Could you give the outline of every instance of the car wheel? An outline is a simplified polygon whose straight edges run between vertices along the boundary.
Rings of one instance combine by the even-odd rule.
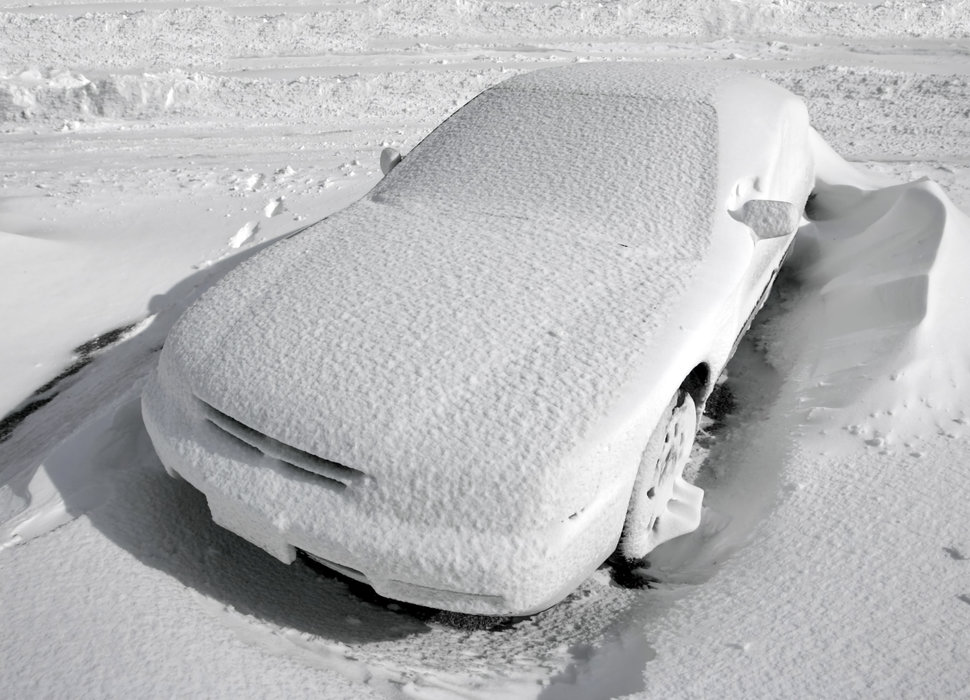
[[[697,428],[697,414],[695,402],[687,391],[681,389],[673,396],[643,453],[618,549],[619,558],[632,563],[640,560],[661,543],[695,530],[700,523],[703,495],[703,490],[684,480],[684,468],[689,460]]]

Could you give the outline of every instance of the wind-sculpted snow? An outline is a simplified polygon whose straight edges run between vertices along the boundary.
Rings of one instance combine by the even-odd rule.
[[[967,409],[962,387],[970,385],[970,352],[966,344],[970,329],[965,307],[970,291],[964,263],[970,259],[970,219],[954,206],[940,186],[928,179],[876,189],[881,182],[856,172],[846,179],[847,166],[821,144],[819,182],[808,211],[814,222],[802,232],[796,265],[807,297],[798,317],[799,329],[786,326],[783,332],[802,339],[800,362],[809,353],[812,369],[804,395],[814,417],[832,411],[846,417],[849,433],[860,435],[875,447],[906,441],[918,432],[932,428],[945,415],[958,422],[965,422]],[[783,356],[773,358],[780,367],[788,364]]]

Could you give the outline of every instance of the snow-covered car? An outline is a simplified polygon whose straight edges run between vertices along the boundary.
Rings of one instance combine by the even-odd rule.
[[[529,614],[559,602],[614,553],[635,562],[659,544],[698,527],[703,492],[682,477],[701,409],[738,339],[765,296],[793,238],[814,179],[807,112],[800,99],[761,78],[670,65],[586,64],[522,74],[483,92],[439,126],[403,159],[385,158],[388,175],[357,203],[244,262],[190,307],[170,334],[142,398],[145,423],[164,466],[206,494],[213,520],[288,563],[301,552],[393,599],[473,614]]]

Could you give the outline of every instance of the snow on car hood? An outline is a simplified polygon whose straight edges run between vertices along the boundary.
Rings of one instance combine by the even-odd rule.
[[[165,350],[182,364],[194,393],[220,410],[288,444],[378,476],[396,468],[423,472],[454,468],[468,473],[506,471],[519,474],[552,462],[581,438],[588,421],[602,414],[697,264],[687,245],[662,261],[642,249],[577,241],[564,247],[558,230],[547,229],[520,236],[519,222],[500,220],[445,231],[454,245],[444,246],[422,218],[369,202],[265,253],[239,269],[194,306],[172,334]]]
[[[570,95],[560,98],[498,90],[486,93],[437,130],[362,202],[243,264],[188,311],[168,340],[165,361],[179,365],[194,394],[227,414],[283,442],[385,480],[396,473],[414,490],[423,477],[430,502],[453,497],[480,504],[505,491],[518,493],[530,479],[546,478],[614,402],[690,283],[710,246],[717,172],[717,123],[714,108],[702,100],[647,104],[640,98]],[[446,471],[463,476],[447,480],[433,478]]]

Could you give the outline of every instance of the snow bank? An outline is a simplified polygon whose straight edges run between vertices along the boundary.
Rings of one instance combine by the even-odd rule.
[[[12,73],[0,73],[0,122],[30,121],[40,119],[80,119],[102,117],[121,119],[140,119],[170,110],[177,104],[188,101],[190,93],[198,92],[197,78],[178,71],[163,75],[115,75],[91,80],[79,72],[68,69],[40,69],[35,67]]]
[[[626,0],[598,3],[508,2],[473,0],[451,3],[393,0],[377,3],[333,3],[322,9],[310,3],[175,6],[151,2],[25,6],[0,12],[4,41],[0,51],[0,125],[105,118],[177,123],[202,118],[222,124],[282,121],[341,128],[382,119],[433,124],[475,94],[505,77],[504,72],[551,62],[680,56],[707,59],[740,58],[821,61],[811,39],[822,36],[865,37],[844,49],[851,63],[868,62],[867,55],[896,50],[908,52],[906,64],[882,77],[868,66],[828,65],[811,69],[821,75],[806,81],[802,69],[790,75],[789,89],[815,103],[812,120],[843,153],[859,153],[854,142],[869,139],[861,127],[891,131],[895,141],[910,143],[895,152],[941,148],[950,129],[965,129],[959,100],[948,99],[950,81],[967,83],[962,70],[946,76],[914,75],[911,64],[926,57],[925,41],[938,41],[931,50],[960,56],[960,49],[942,42],[970,34],[970,12],[966,0],[945,3],[829,1],[768,3],[755,0],[727,3]],[[89,84],[68,88],[44,77],[50,71],[81,74]],[[848,88],[864,109],[831,92],[833,80]],[[920,104],[898,97],[916,89],[932,110],[909,111]],[[683,36],[709,41],[705,48],[685,48]],[[18,79],[25,70],[43,76],[38,83]],[[845,110],[856,111],[865,118],[847,119]],[[764,37],[784,37],[787,41],[764,41]]]
[[[373,51],[402,42],[407,46],[448,41],[473,42],[485,47],[512,41],[521,45],[572,36],[586,41],[598,37],[638,39],[664,37],[708,39],[726,36],[755,37],[813,37],[958,38],[970,35],[970,14],[966,0],[938,3],[900,0],[890,3],[826,0],[764,2],[756,0],[726,3],[697,0],[649,2],[642,0],[616,0],[596,3],[543,1],[510,3],[499,0],[463,0],[451,3],[384,0],[380,2],[331,3],[324,8],[303,1],[267,7],[254,2],[227,8],[218,3],[178,6],[149,2],[101,7],[86,5],[73,12],[65,8],[26,7],[10,9],[0,15],[6,43],[4,61],[25,64],[42,61],[69,65],[120,68],[136,64],[155,71],[185,65],[231,66],[238,57],[306,56]],[[65,37],[51,44],[38,37]]]
[[[282,76],[253,74],[223,75],[172,70],[149,73],[116,73],[90,78],[80,72],[61,68],[0,71],[0,126],[13,127],[34,124],[53,124],[125,120],[132,125],[150,123],[155,126],[205,119],[248,127],[269,121],[317,125],[322,130],[406,120],[437,121],[466,100],[503,77],[500,68],[488,65],[447,71],[433,70],[382,74],[356,73],[353,67],[333,70],[285,72]],[[427,100],[428,93],[440,96],[440,100]]]

